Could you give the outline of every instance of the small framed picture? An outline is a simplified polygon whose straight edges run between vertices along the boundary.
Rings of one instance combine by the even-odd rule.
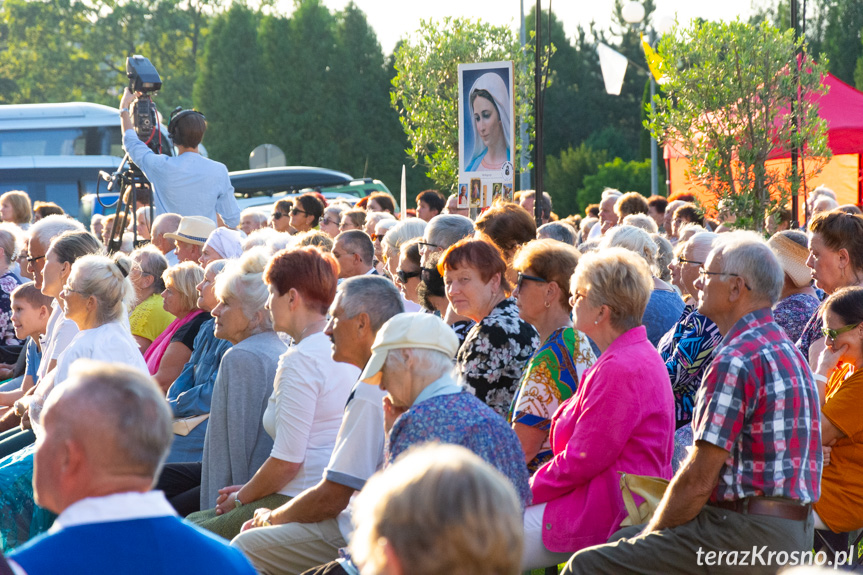
[[[481,194],[481,182],[480,178],[472,178],[470,181],[470,208],[476,208],[480,207],[482,199]]]
[[[463,183],[459,185],[458,201],[457,204],[459,208],[469,208],[468,191],[468,184]]]

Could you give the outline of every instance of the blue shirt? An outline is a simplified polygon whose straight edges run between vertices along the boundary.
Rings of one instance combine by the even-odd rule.
[[[36,342],[32,338],[28,337],[25,346],[25,352],[26,362],[25,375],[29,375],[33,377],[34,383],[38,382],[38,371],[41,360],[41,353]]]
[[[210,407],[214,384],[223,355],[232,346],[230,342],[216,338],[214,334],[214,318],[203,322],[194,341],[194,349],[190,358],[177,378],[168,390],[167,399],[175,418],[183,418],[210,413]],[[184,462],[201,461],[207,424],[206,420],[196,427],[186,436],[175,435],[167,462]]]
[[[412,446],[432,441],[460,445],[468,449],[496,468],[511,481],[523,505],[528,506],[531,501],[528,472],[521,445],[516,435],[503,418],[473,395],[460,389],[449,375],[445,375],[423,390],[409,410],[398,418],[391,429],[385,451],[385,465],[389,465],[402,453]]]
[[[643,316],[642,323],[646,329],[648,339],[653,346],[657,347],[662,337],[676,324],[684,309],[685,304],[680,296],[675,291],[653,290]]]
[[[165,213],[176,213],[182,216],[205,216],[216,222],[218,213],[228,227],[234,228],[239,224],[240,210],[225,165],[208,159],[197,153],[187,152],[175,157],[155,153],[130,129],[124,133],[123,144],[131,159],[145,174],[154,187],[154,206],[157,215]]]

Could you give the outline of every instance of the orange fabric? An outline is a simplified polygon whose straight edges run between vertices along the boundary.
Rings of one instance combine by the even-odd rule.
[[[859,158],[857,154],[834,155],[824,166],[822,171],[815,177],[808,177],[806,184],[810,191],[823,184],[835,191],[840,205],[858,203],[858,174]],[[713,195],[704,187],[693,183],[687,175],[690,165],[686,157],[667,157],[668,174],[670,194],[682,192],[695,194],[702,204],[711,205],[716,201]],[[767,167],[785,166],[791,163],[789,159],[774,159],[767,162]],[[800,219],[803,220],[803,200],[801,191],[800,206]]]
[[[849,377],[845,378],[849,368],[836,371],[827,383],[826,400],[821,414],[847,436],[839,439],[832,449],[830,465],[824,467],[821,485],[821,497],[815,505],[816,512],[832,531],[839,533],[863,528],[863,418],[860,413],[863,402],[863,370],[859,370]]]

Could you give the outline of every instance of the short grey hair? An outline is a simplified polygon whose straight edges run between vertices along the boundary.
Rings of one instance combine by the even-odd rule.
[[[648,234],[658,248],[656,259],[656,265],[659,279],[669,283],[672,280],[671,271],[668,266],[670,265],[674,257],[674,249],[670,242],[664,237],[657,233]]]
[[[782,267],[772,250],[759,234],[749,231],[735,231],[723,235],[717,239],[711,252],[711,256],[721,258],[721,273],[726,274],[735,274],[743,278],[747,285],[755,295],[762,293],[772,307],[779,301],[784,283],[784,272]]]
[[[136,262],[144,274],[151,275],[154,279],[153,289],[155,293],[161,293],[166,287],[162,276],[168,267],[168,262],[164,255],[152,244],[148,244],[133,251],[130,255],[131,259]]]
[[[350,208],[350,206],[340,203],[331,203],[325,208],[323,214],[325,218],[329,212],[337,215],[337,219],[340,221],[341,216],[342,212],[343,212]]]
[[[637,213],[639,214],[630,214],[624,217],[621,223],[624,225],[628,225],[642,229],[646,231],[650,234],[658,233],[658,226],[653,218],[646,214]]]
[[[706,261],[706,260],[716,241],[721,236],[713,232],[698,232],[691,237],[686,243],[686,245],[691,246],[692,257],[699,261]]]
[[[251,217],[254,223],[259,226],[266,225],[268,220],[268,216],[265,212],[258,208],[252,207],[244,209],[241,213],[241,218],[246,217]]]
[[[426,221],[419,218],[410,218],[399,222],[387,232],[382,242],[385,251],[393,250],[398,251],[402,244],[412,239],[422,237],[428,225]]]
[[[406,363],[409,355],[413,358],[414,364],[412,371],[413,375],[427,381],[433,381],[453,371],[455,366],[453,358],[438,350],[418,348],[397,348],[389,351],[385,360],[384,369],[393,370],[398,373],[406,372]]]
[[[424,236],[428,242],[441,248],[445,249],[456,243],[460,240],[474,235],[474,222],[467,217],[455,214],[442,214],[434,217],[430,220],[424,231]]]
[[[369,317],[372,329],[375,333],[390,319],[394,316],[405,311],[403,298],[393,282],[383,277],[364,275],[346,279],[338,285],[336,297],[332,305],[332,309],[341,306],[347,318],[351,319],[362,313],[366,313]]]
[[[621,247],[629,250],[641,256],[647,263],[650,268],[656,272],[656,260],[658,252],[658,248],[656,244],[650,237],[648,233],[642,229],[626,225],[613,227],[605,236],[600,243],[601,248],[617,247]]]
[[[620,190],[612,188],[605,188],[601,194],[601,200],[606,200],[610,198],[619,198],[624,194]]]
[[[86,231],[83,224],[64,215],[49,215],[33,224],[30,228],[30,237],[36,239],[40,244],[46,248],[50,245],[53,239],[68,231]]]
[[[537,230],[537,239],[548,238],[552,239],[574,246],[576,243],[576,237],[577,233],[571,225],[561,222],[551,222],[540,226]]]
[[[270,227],[266,227],[253,230],[243,242],[242,247],[243,251],[247,251],[255,247],[266,246],[269,240],[277,237],[281,233]]]
[[[173,213],[165,213],[156,217],[152,225],[151,234],[154,238],[157,234],[162,236],[166,233],[173,233],[177,231],[182,218],[179,214]]]
[[[134,288],[128,276],[134,264],[130,257],[118,252],[113,259],[102,255],[89,254],[78,258],[72,266],[68,282],[71,287],[86,297],[93,296],[97,302],[97,317],[101,324],[120,321],[123,317],[132,307],[135,295]]]
[[[173,417],[162,392],[151,377],[129,366],[85,359],[79,359],[70,368],[70,376],[61,388],[47,397],[45,411],[59,411],[60,429],[75,436],[95,441],[89,427],[90,418],[78,416],[83,412],[97,414],[104,435],[111,438],[108,443],[114,450],[106,460],[124,473],[133,473],[154,478],[159,474],[173,439],[172,422]]]
[[[263,278],[263,273],[269,259],[269,254],[265,248],[259,247],[250,250],[238,259],[229,261],[222,272],[217,275],[215,286],[215,294],[219,300],[223,302],[229,298],[237,299],[246,318],[253,319],[256,313],[263,310],[260,322],[255,333],[272,330],[272,315],[266,312],[265,307],[269,294],[268,288]]]
[[[373,231],[381,221],[391,219],[395,220],[395,216],[387,211],[381,212],[368,212],[366,216],[366,220],[363,227],[367,227],[371,224]]]
[[[339,234],[336,238],[336,242],[342,241],[345,247],[350,253],[354,253],[360,256],[362,262],[368,265],[372,265],[374,261],[374,245],[369,236],[363,230],[348,230]]]

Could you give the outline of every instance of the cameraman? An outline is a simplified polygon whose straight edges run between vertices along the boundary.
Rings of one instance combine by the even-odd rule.
[[[205,216],[217,222],[217,213],[228,227],[234,228],[239,224],[240,212],[226,168],[223,164],[201,157],[198,147],[207,128],[203,115],[196,113],[187,114],[177,120],[177,126],[174,131],[174,142],[179,154],[175,157],[154,153],[136,134],[130,115],[130,107],[136,96],[126,87],[120,105],[120,115],[124,132],[123,144],[132,162],[142,170],[153,186],[156,214],[175,213],[185,216]]]

